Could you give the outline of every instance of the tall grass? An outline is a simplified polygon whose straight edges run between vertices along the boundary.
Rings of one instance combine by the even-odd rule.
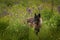
[[[10,14],[0,18],[0,40],[60,40],[60,29],[59,29],[60,28],[60,16],[57,11],[54,10],[53,12],[51,12],[51,8],[48,6],[44,6],[43,9],[40,11],[43,20],[42,21],[43,21],[41,29],[37,37],[35,33],[33,28],[30,28],[30,26],[26,23],[26,20],[27,18],[32,17],[34,16],[34,13],[38,13],[39,10],[37,9],[40,4],[39,4],[41,2],[41,4],[43,4],[40,0],[39,3],[33,0],[33,1],[32,0],[29,0],[29,1],[26,0],[26,1],[23,0],[23,1],[22,0],[20,4],[17,4],[15,5],[15,4],[13,4],[13,5],[12,4],[9,4],[10,3],[10,1],[7,2],[6,4],[0,4],[1,5],[1,7],[4,10],[5,6],[7,8],[8,11],[7,12]],[[32,9],[32,7],[35,8],[32,10],[33,12],[32,12],[32,16],[26,11],[27,7],[31,8]],[[9,7],[7,8],[7,3],[8,5],[12,5],[10,9]],[[14,3],[16,1],[14,0],[12,3]],[[0,11],[1,14],[3,11]],[[32,4],[31,2],[33,2]],[[3,2],[4,3],[4,2]],[[9,2],[9,3],[8,2]]]

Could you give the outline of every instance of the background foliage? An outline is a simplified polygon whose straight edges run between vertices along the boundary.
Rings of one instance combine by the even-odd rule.
[[[60,7],[60,0],[53,0],[54,5],[53,6],[53,10],[50,9],[52,9],[52,5],[50,4],[52,4],[52,0],[0,0],[0,40],[60,40],[60,15],[57,8],[58,8],[59,5]],[[43,20],[42,27],[40,31],[38,36],[35,35],[33,28],[28,28],[31,27],[27,24],[26,23],[26,19],[30,17],[33,17],[34,15],[34,13],[39,13],[37,12],[41,13],[42,18]],[[32,11],[30,16],[30,12],[27,11],[27,8],[30,8],[31,12]]]

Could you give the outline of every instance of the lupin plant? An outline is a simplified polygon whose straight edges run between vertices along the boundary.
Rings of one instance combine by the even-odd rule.
[[[29,8],[27,8],[27,12],[31,14],[32,14],[32,10]]]

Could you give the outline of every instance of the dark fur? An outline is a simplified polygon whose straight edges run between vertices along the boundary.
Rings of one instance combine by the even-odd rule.
[[[41,15],[39,14],[37,15],[35,14],[34,18],[31,18],[27,19],[27,23],[30,23],[30,25],[35,25],[34,31],[35,29],[35,31],[37,35],[40,30],[41,24],[40,26],[40,21]]]
[[[35,27],[35,31],[37,35],[39,31],[39,30],[41,26],[40,23],[40,19],[41,15],[40,14],[36,15],[36,13],[34,17]]]

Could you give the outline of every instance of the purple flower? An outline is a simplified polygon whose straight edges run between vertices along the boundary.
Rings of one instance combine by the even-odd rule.
[[[27,12],[31,14],[32,12],[33,11],[29,8],[27,8]]]

